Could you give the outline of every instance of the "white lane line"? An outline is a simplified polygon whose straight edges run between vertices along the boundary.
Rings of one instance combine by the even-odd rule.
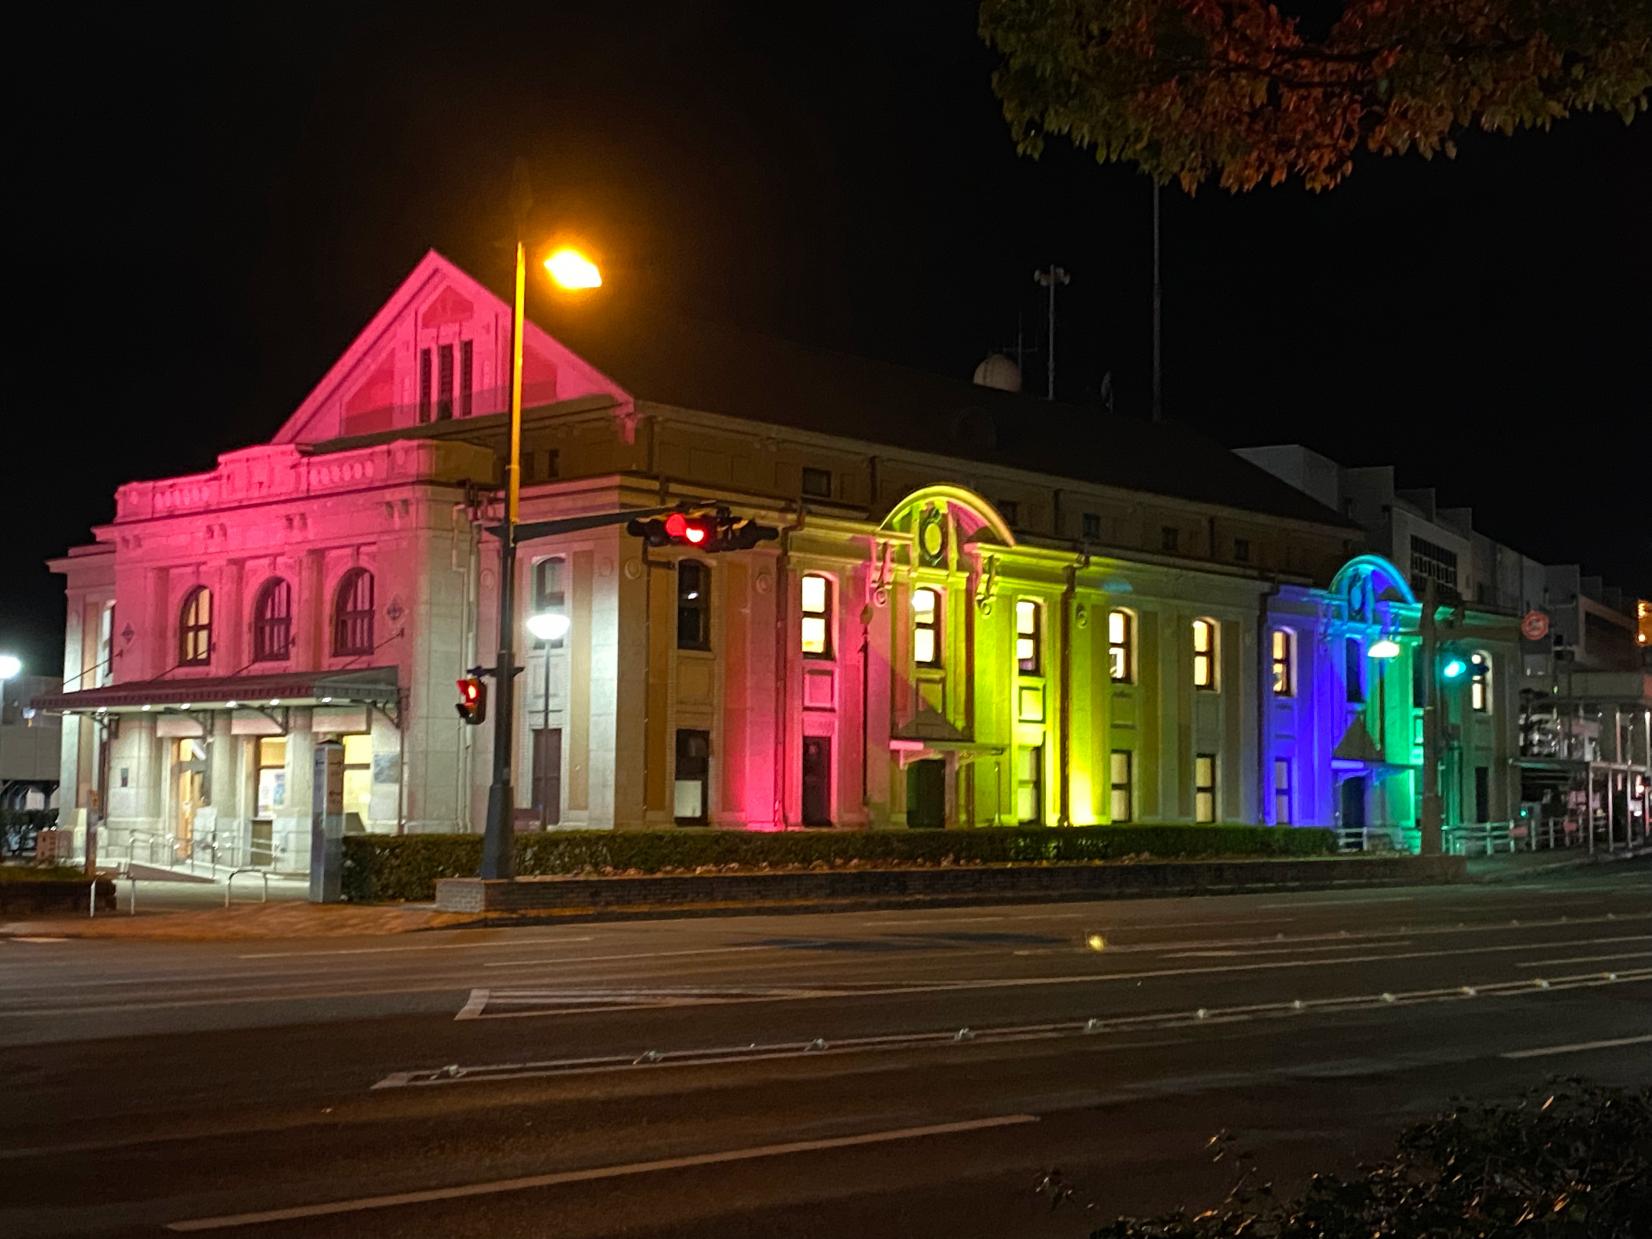
[[[1386,896],[1352,899],[1307,899],[1257,905],[1259,910],[1290,909],[1304,907],[1332,906],[1336,907],[1416,901],[1417,896]]]
[[[197,1232],[327,1216],[543,1188],[744,1161],[966,1133],[1039,1122],[1037,1115],[1014,1114],[983,1119],[896,1129],[842,1137],[793,1142],[478,1183],[257,1212],[185,1220],[168,1223],[166,1229],[175,1232]]]
[[[1519,968],[1531,968],[1589,962],[1644,958],[1652,956],[1652,951],[1638,951],[1573,957],[1523,962],[1518,962],[1513,965]]]
[[[1533,1048],[1501,1053],[1499,1057],[1513,1060],[1560,1055],[1626,1046],[1652,1042],[1652,1034],[1631,1037]]]
[[[647,959],[772,951],[794,948],[800,945],[826,945],[813,939],[777,944],[762,944],[588,956],[560,959],[495,961],[484,962],[483,966],[493,968],[568,965],[640,959]]]
[[[1294,954],[1361,949],[1369,949],[1374,945],[1397,947],[1415,945],[1409,938],[1377,943],[1366,941],[1356,941],[1308,946],[1260,947],[1243,949],[1215,949],[1183,951],[1165,954],[1166,959],[1221,958]]]
[[[473,989],[468,1000],[455,1017],[456,1020],[478,1019],[487,1006],[490,991],[486,989]]]
[[[259,1003],[283,1003],[440,993],[462,992],[467,988],[461,981],[444,984],[371,989],[357,988],[327,991],[302,991],[284,990],[272,993],[148,1002],[91,1004],[23,1010],[0,1010],[0,1020],[48,1016],[92,1016],[115,1012],[178,1009]]]
[[[588,942],[594,940],[593,934],[584,936],[553,939],[538,938],[515,941],[502,941],[442,943],[382,947],[325,949],[298,951],[282,951],[239,954],[236,958],[243,960],[279,959],[325,956],[346,956],[440,950],[483,949],[541,949],[568,944]]]

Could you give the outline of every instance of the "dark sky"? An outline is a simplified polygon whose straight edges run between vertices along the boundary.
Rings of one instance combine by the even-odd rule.
[[[245,6],[187,22],[151,8],[63,12],[66,24],[13,55],[13,268],[24,287],[15,305],[9,487],[16,515],[7,540],[0,641],[43,668],[60,665],[62,596],[42,564],[110,516],[117,483],[209,468],[216,453],[268,437],[428,247],[500,285],[505,281],[509,169],[518,154],[531,161],[538,224],[583,234],[601,253],[610,279],[665,305],[966,378],[982,354],[1040,320],[1033,267],[1055,260],[1072,272],[1058,326],[1059,394],[1083,402],[1111,371],[1121,413],[1146,416],[1149,372],[1149,188],[1143,176],[1055,145],[1037,163],[1014,154],[989,87],[993,58],[976,40],[974,5],[545,4],[517,13],[480,6]],[[1648,430],[1652,405],[1652,123],[1591,116],[1511,139],[1467,138],[1457,161],[1366,160],[1336,192],[1167,193],[1164,206],[1166,411],[1230,444],[1301,440],[1347,463],[1396,463],[1404,485],[1438,485],[1444,501],[1473,505],[1483,528],[1547,561],[1577,561],[1652,595]]]

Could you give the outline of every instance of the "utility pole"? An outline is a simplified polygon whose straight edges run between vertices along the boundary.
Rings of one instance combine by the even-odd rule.
[[[1047,268],[1035,271],[1033,277],[1035,282],[1048,289],[1047,366],[1047,400],[1055,400],[1055,364],[1056,288],[1070,283],[1070,275],[1062,268],[1053,264]]]
[[[1160,186],[1156,178],[1152,183],[1152,402],[1151,420],[1155,423],[1162,421],[1161,314],[1162,304],[1162,291],[1160,269]]]

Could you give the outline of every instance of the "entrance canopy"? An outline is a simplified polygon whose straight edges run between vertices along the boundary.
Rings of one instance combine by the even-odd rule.
[[[344,704],[368,705],[392,713],[398,705],[397,670],[393,666],[355,670],[290,672],[179,679],[155,679],[38,696],[32,701],[35,709],[65,714],[114,715],[168,710],[196,712]]]

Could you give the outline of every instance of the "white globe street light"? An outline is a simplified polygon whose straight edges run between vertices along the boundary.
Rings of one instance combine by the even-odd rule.
[[[570,628],[570,620],[565,611],[542,611],[529,616],[526,625],[531,635],[538,640],[547,642],[563,640]]]
[[[10,654],[0,654],[0,681],[8,680],[17,676],[22,671],[22,662],[17,656]]]

